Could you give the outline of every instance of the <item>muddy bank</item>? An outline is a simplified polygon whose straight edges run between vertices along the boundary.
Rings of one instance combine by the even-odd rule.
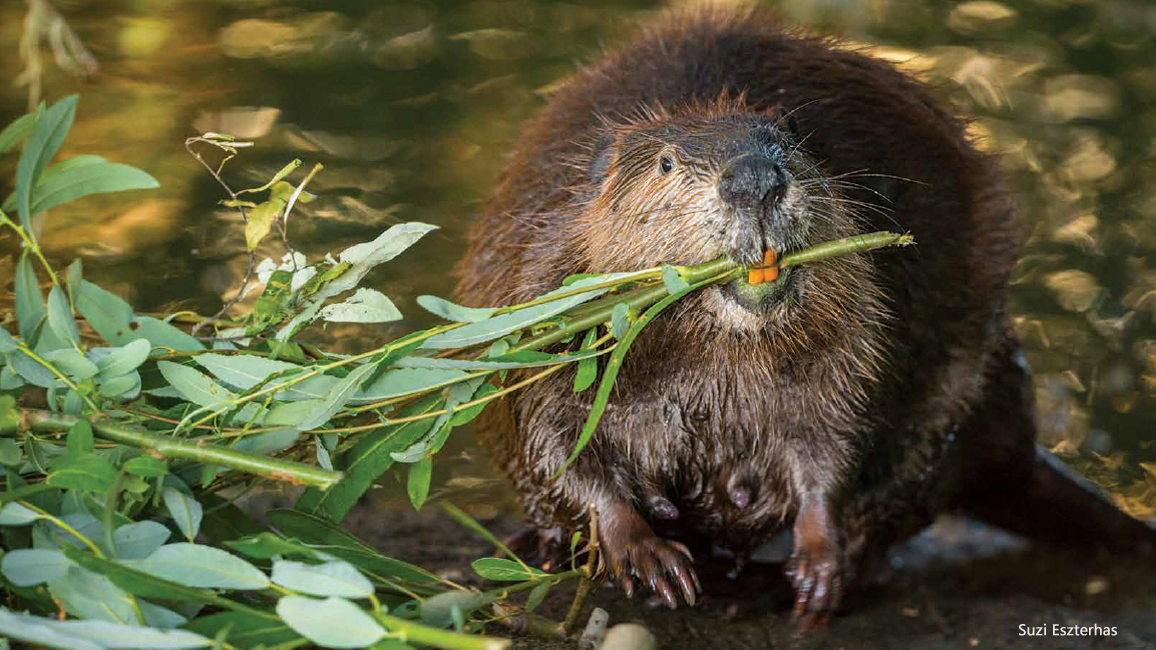
[[[615,588],[597,588],[590,603],[610,611],[611,624],[630,621],[642,623],[657,636],[663,649],[751,650],[769,648],[829,648],[837,650],[935,650],[953,648],[1156,649],[1156,561],[1152,558],[1098,556],[1029,544],[978,524],[952,517],[892,551],[889,565],[869,590],[848,603],[849,611],[835,618],[827,629],[798,639],[788,611],[790,593],[776,566],[765,564],[748,567],[737,580],[727,580],[721,560],[713,562],[705,596],[697,607],[674,611],[648,605],[642,597],[629,601]],[[489,552],[486,542],[469,535],[436,508],[422,513],[361,507],[345,521],[350,530],[389,555],[413,562],[470,584],[479,584],[469,571],[469,561]],[[538,612],[560,621],[574,589],[567,585],[554,589]],[[1055,636],[1053,626],[1113,627],[1115,635],[1074,637]],[[498,535],[513,532],[519,525],[514,515],[501,515],[485,523]],[[574,648],[573,644],[549,643],[522,638],[513,647],[523,650]],[[1045,629],[1046,636],[1022,636],[1020,626]]]

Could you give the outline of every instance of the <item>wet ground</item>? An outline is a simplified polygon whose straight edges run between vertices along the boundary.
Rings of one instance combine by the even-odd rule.
[[[697,607],[672,610],[648,605],[643,597],[630,601],[611,585],[596,589],[586,610],[598,605],[610,613],[611,623],[640,622],[658,637],[662,649],[750,650],[771,648],[853,650],[933,650],[962,648],[1123,649],[1156,649],[1156,561],[1151,557],[1114,556],[1033,545],[993,529],[960,518],[945,518],[921,535],[892,550],[891,564],[872,586],[847,603],[847,611],[830,622],[826,629],[799,636],[789,614],[789,592],[774,565],[752,566],[734,582],[718,575]],[[351,514],[345,524],[358,535],[390,555],[419,564],[469,584],[468,562],[491,551],[484,540],[463,535],[459,526],[439,511],[382,513],[367,506]],[[554,589],[538,613],[560,621],[569,605],[575,586],[566,584]],[[521,638],[513,646],[520,650],[575,648],[575,644]],[[519,527],[517,516],[504,514],[484,523],[497,534],[509,534]],[[1059,636],[1055,627],[1075,626],[1109,628],[1113,633],[1091,636]],[[1023,633],[1043,627],[1046,636],[1030,636]]]

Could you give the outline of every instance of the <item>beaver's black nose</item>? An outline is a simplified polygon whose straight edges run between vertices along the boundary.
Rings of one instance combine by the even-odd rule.
[[[768,214],[776,203],[780,201],[787,187],[787,178],[782,166],[767,157],[756,154],[748,154],[735,159],[721,175],[718,184],[720,198],[742,212],[758,217]]]

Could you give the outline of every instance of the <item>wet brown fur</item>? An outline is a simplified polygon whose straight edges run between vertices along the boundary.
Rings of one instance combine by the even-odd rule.
[[[809,243],[856,231],[903,230],[915,234],[917,247],[818,264],[799,275],[794,294],[759,321],[726,301],[719,287],[701,290],[645,329],[627,357],[609,407],[590,445],[558,482],[549,479],[575,444],[593,392],[572,393],[573,371],[557,373],[484,414],[479,427],[500,471],[510,478],[537,527],[580,528],[591,503],[600,510],[609,558],[625,579],[679,578],[688,569],[661,539],[702,533],[739,551],[797,518],[795,533],[819,542],[796,542],[795,568],[830,592],[801,608],[824,611],[837,604],[840,588],[893,543],[923,527],[952,504],[968,505],[988,492],[1021,492],[1036,461],[1029,380],[1009,331],[1006,284],[1016,255],[1013,204],[995,163],[970,146],[960,122],[948,115],[922,85],[883,63],[824,40],[794,34],[766,15],[701,10],[671,15],[571,78],[524,130],[495,193],[478,220],[456,294],[471,305],[496,305],[528,300],[556,287],[567,275],[706,261],[720,254],[695,214],[671,212],[654,197],[673,196],[676,204],[693,200],[655,173],[654,156],[672,144],[661,140],[623,157],[627,140],[673,123],[684,129],[736,114],[794,118],[811,176],[833,180],[828,194],[809,184],[816,216]],[[677,520],[661,521],[646,510],[654,496],[677,506]],[[603,177],[591,179],[589,169],[607,145],[612,153]],[[813,516],[799,517],[804,499],[817,498]]]

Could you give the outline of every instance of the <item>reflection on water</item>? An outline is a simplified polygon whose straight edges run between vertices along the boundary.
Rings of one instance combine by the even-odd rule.
[[[326,165],[310,186],[321,198],[296,210],[290,236],[310,258],[371,237],[399,219],[437,223],[443,230],[376,277],[410,317],[389,331],[334,326],[318,335],[327,345],[361,349],[386,336],[431,323],[412,300],[420,293],[448,294],[470,213],[485,198],[519,125],[570,70],[657,7],[639,2],[344,2],[338,11],[316,1],[214,2],[58,0],[54,3],[100,62],[100,75],[83,82],[56,68],[44,51],[43,93],[51,100],[73,91],[82,93],[78,121],[65,153],[96,153],[145,168],[162,181],[163,189],[124,198],[96,197],[52,214],[42,225],[46,247],[61,263],[83,254],[89,275],[146,309],[169,307],[173,301],[210,313],[237,284],[246,267],[239,218],[216,205],[218,189],[181,147],[186,136],[211,129],[258,141],[225,175],[235,188],[259,184],[293,157]],[[792,22],[813,31],[834,32],[938,86],[962,113],[976,117],[969,130],[1013,177],[1026,227],[1026,246],[1013,283],[1017,328],[1036,371],[1044,440],[1118,495],[1124,506],[1139,513],[1156,503],[1156,250],[1156,188],[1151,181],[1156,150],[1156,5],[1147,0],[971,0],[784,0],[772,3]],[[23,3],[5,3],[0,16],[0,76],[18,76]],[[25,90],[0,85],[0,114],[5,122],[24,110]],[[451,489],[475,486],[467,470],[449,482]],[[11,277],[11,261],[0,261],[0,277]],[[281,257],[272,240],[260,253]]]

